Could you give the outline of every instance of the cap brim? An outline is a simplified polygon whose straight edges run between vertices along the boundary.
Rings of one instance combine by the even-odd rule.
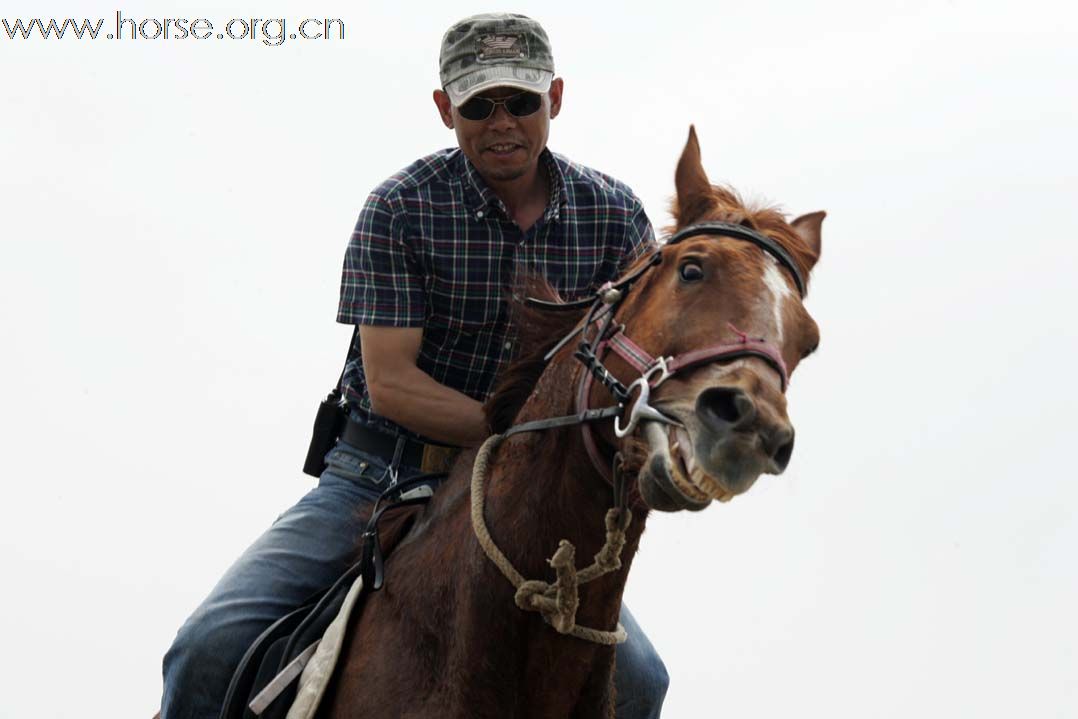
[[[499,87],[509,87],[541,94],[549,90],[553,77],[553,72],[522,67],[518,65],[501,65],[481,68],[475,72],[448,83],[445,89],[453,105],[458,107],[480,92]]]

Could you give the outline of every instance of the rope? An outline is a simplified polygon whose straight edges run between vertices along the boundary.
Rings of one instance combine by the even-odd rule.
[[[619,622],[615,631],[605,631],[577,625],[575,619],[579,603],[578,586],[621,568],[620,556],[626,541],[625,532],[632,519],[630,510],[614,507],[605,516],[606,541],[591,565],[578,571],[575,565],[575,547],[567,540],[561,540],[557,550],[548,562],[556,572],[556,581],[552,583],[536,580],[525,580],[496,545],[490,535],[484,519],[484,483],[492,453],[503,440],[505,435],[493,435],[486,440],[479,450],[475,460],[471,485],[471,514],[473,529],[480,545],[488,557],[516,589],[515,602],[521,610],[537,612],[558,632],[603,645],[613,645],[625,642],[628,636]]]

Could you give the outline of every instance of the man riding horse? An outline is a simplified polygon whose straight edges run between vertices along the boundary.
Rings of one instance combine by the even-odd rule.
[[[499,370],[515,355],[515,334],[505,299],[525,273],[538,274],[567,300],[589,296],[655,246],[653,230],[638,198],[621,182],[548,150],[549,122],[561,112],[563,80],[556,77],[548,36],[536,21],[514,14],[483,14],[460,20],[443,37],[440,56],[441,88],[432,94],[443,124],[455,131],[458,147],[430,154],[392,176],[373,191],[362,209],[345,256],[338,321],[357,326],[341,382],[350,414],[316,487],[285,513],[239,557],[180,630],[164,660],[163,719],[217,717],[232,673],[249,644],[271,624],[335,581],[355,559],[357,541],[373,501],[389,484],[444,466],[457,448],[479,445],[490,433],[482,408]],[[663,662],[624,607],[620,619],[630,639],[616,648],[617,717],[659,717],[668,681]]]

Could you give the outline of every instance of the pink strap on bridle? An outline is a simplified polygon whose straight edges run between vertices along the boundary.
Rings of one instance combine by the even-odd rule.
[[[654,358],[619,330],[619,331],[599,345],[598,354],[608,347],[643,375],[655,362]]]
[[[786,390],[788,383],[788,371],[783,359],[776,347],[762,339],[751,339],[731,323],[727,325],[739,338],[734,342],[717,344],[678,355],[667,361],[667,368],[671,375],[688,368],[727,357],[750,355],[760,356],[771,364],[780,375],[782,392]],[[633,367],[643,373],[655,365],[657,360],[629,338],[620,330],[614,335],[600,344],[598,354],[607,347]]]

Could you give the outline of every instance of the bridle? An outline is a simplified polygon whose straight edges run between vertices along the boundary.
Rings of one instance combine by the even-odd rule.
[[[788,372],[779,350],[763,338],[753,339],[731,326],[738,340],[713,345],[671,357],[654,358],[624,334],[625,326],[614,322],[614,316],[632,287],[645,273],[662,262],[661,249],[657,249],[638,267],[618,282],[604,284],[594,297],[564,304],[528,299],[530,305],[556,310],[589,308],[584,322],[558,342],[543,358],[547,362],[579,334],[580,340],[574,355],[585,367],[577,390],[576,414],[526,422],[487,438],[474,457],[471,486],[471,518],[478,545],[515,589],[514,601],[521,610],[539,612],[558,632],[608,646],[626,641],[626,633],[620,623],[613,632],[576,625],[579,585],[618,570],[632,514],[628,506],[626,480],[620,451],[609,465],[601,456],[590,425],[605,419],[614,419],[614,433],[620,438],[632,433],[641,421],[681,425],[649,404],[650,392],[681,371],[707,363],[747,356],[760,357],[778,371],[783,392],[788,384]],[[592,565],[576,570],[574,545],[564,538],[549,563],[556,571],[557,581],[526,580],[494,542],[484,519],[484,483],[494,451],[513,434],[580,425],[591,462],[613,488],[614,505],[605,516],[606,539]],[[704,235],[741,239],[757,245],[790,271],[803,297],[805,282],[795,262],[781,246],[755,230],[731,223],[709,222],[686,227],[668,239],[666,245],[676,244],[689,236]],[[601,361],[608,350],[614,352],[641,374],[628,386],[623,385]],[[589,408],[590,390],[597,381],[613,395],[616,404],[600,409]],[[628,420],[621,424],[628,406]],[[698,506],[690,500],[686,507]]]
[[[552,310],[589,309],[584,321],[554,345],[543,359],[548,362],[579,334],[580,338],[574,355],[587,370],[581,376],[576,395],[576,414],[525,422],[488,437],[474,457],[470,489],[472,525],[480,548],[515,588],[514,602],[523,610],[539,612],[558,632],[608,646],[625,641],[627,635],[620,623],[613,632],[576,625],[575,617],[579,602],[578,587],[621,568],[621,556],[632,515],[628,505],[625,475],[620,451],[610,464],[601,457],[591,424],[613,418],[615,435],[620,439],[633,432],[642,421],[676,425],[681,423],[650,405],[650,393],[675,374],[704,364],[744,357],[761,358],[779,373],[783,393],[790,377],[779,349],[762,338],[751,338],[730,324],[737,339],[666,357],[653,357],[625,334],[625,324],[615,324],[615,314],[637,281],[663,260],[659,247],[625,278],[603,285],[593,297],[570,303],[555,303],[527,298],[528,304]],[[496,447],[514,434],[580,425],[591,462],[613,488],[614,505],[605,516],[606,540],[590,566],[578,570],[575,566],[575,547],[564,539],[549,562],[558,576],[554,583],[525,579],[494,542],[484,519],[484,481]],[[804,277],[788,252],[773,240],[750,228],[726,222],[708,222],[687,226],[666,240],[665,246],[674,245],[689,237],[701,235],[738,239],[756,244],[790,272],[802,297],[805,291]],[[384,510],[377,503],[364,536],[362,571],[365,587],[381,587],[383,560],[377,537],[377,520]],[[425,475],[391,487],[379,500],[391,495],[397,506],[425,501],[439,480]],[[626,387],[602,362],[608,350],[619,356],[641,374]],[[590,389],[597,382],[606,387],[616,404],[598,409],[590,408]]]
[[[642,420],[680,426],[678,421],[650,405],[650,393],[676,374],[700,365],[746,357],[759,357],[776,370],[784,393],[789,381],[789,373],[779,349],[764,338],[751,338],[730,324],[736,340],[716,344],[669,357],[653,357],[625,334],[625,324],[615,323],[615,314],[633,287],[648,271],[663,261],[660,247],[628,276],[602,286],[594,296],[573,302],[558,303],[526,298],[529,305],[557,311],[589,308],[585,320],[557,343],[543,358],[547,362],[579,334],[580,340],[574,355],[586,368],[576,392],[576,414],[524,423],[507,429],[505,437],[517,433],[580,424],[585,446],[594,466],[609,482],[614,480],[609,461],[602,458],[591,425],[598,421],[613,418],[615,435],[620,439],[633,432]],[[734,223],[712,221],[687,226],[668,238],[663,245],[670,246],[699,235],[731,238],[749,242],[759,247],[790,272],[800,295],[804,297],[806,285],[803,275],[791,256],[781,245],[756,230]],[[641,374],[627,387],[602,363],[607,351],[613,352]],[[615,404],[601,409],[590,409],[591,388],[597,382],[603,385],[614,398]],[[616,495],[622,489],[615,486]],[[628,417],[622,422],[628,408]]]

